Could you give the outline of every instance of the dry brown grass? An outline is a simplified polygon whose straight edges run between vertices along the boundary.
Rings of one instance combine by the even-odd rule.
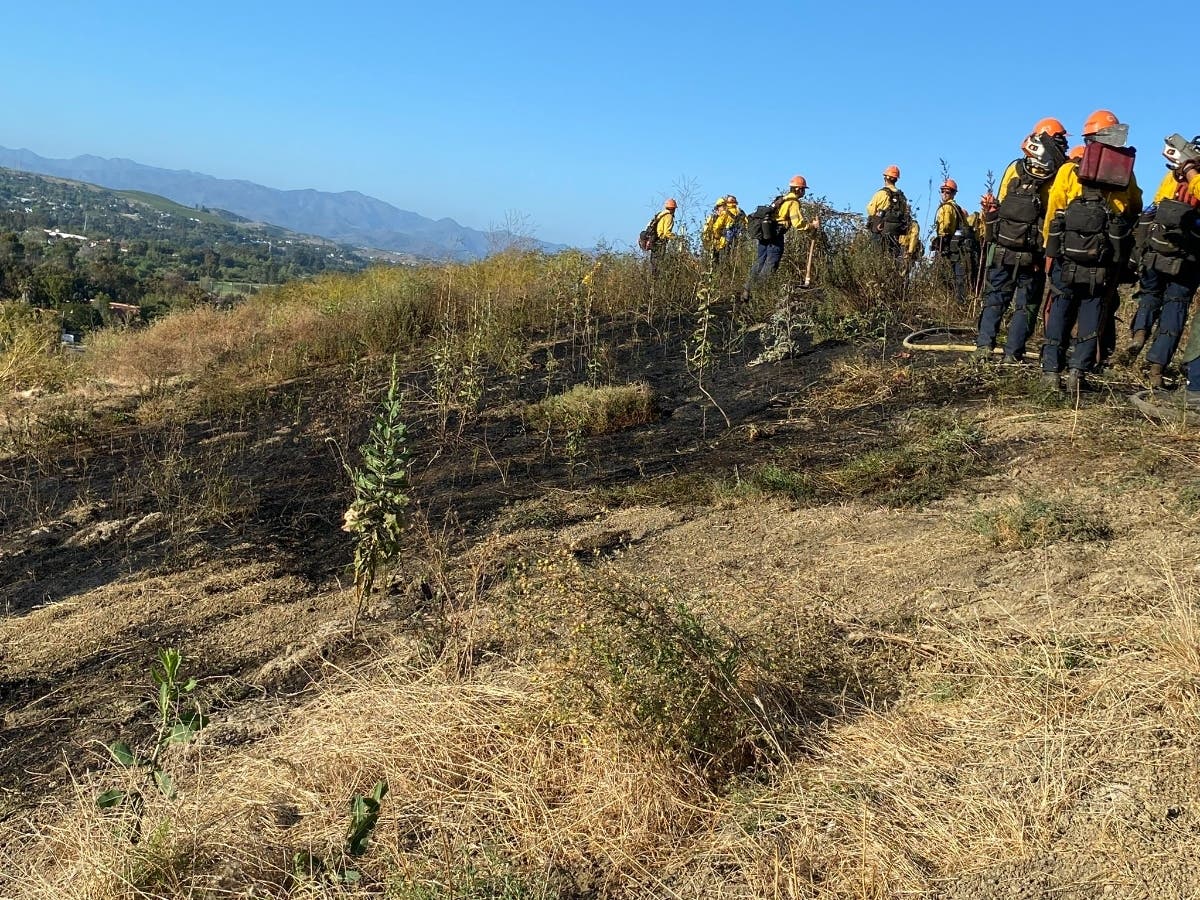
[[[63,798],[49,796],[32,823],[6,822],[3,896],[75,898],[272,895],[327,896],[333,889],[293,878],[292,859],[297,850],[339,860],[348,797],[384,777],[392,787],[370,852],[359,867],[401,897],[486,897],[484,872],[503,878],[529,896],[596,896],[830,898],[993,895],[974,879],[1007,865],[1012,879],[1108,888],[1123,897],[1149,879],[1182,897],[1195,875],[1163,873],[1190,840],[1190,827],[1154,831],[1200,787],[1192,762],[1200,745],[1197,585],[1177,559],[1157,561],[1166,576],[1161,595],[1134,617],[1095,618],[1079,629],[970,632],[948,621],[927,623],[920,636],[921,661],[902,700],[886,707],[847,707],[820,727],[806,750],[748,780],[716,788],[617,735],[600,720],[569,718],[551,698],[551,668],[506,665],[480,669],[467,681],[389,661],[358,670],[291,715],[257,726],[275,734],[245,748],[223,744],[220,722],[200,744],[169,759],[182,791],[178,802],[149,801],[142,844],[132,846],[112,817],[97,810],[91,799],[114,778],[108,770],[79,779]]]
[[[636,384],[599,386],[577,385],[562,394],[551,396],[525,409],[525,419],[536,427],[592,435],[607,434],[653,421],[656,414],[654,393],[646,382]]]

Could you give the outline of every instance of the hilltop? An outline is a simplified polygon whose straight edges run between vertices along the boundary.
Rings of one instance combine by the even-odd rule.
[[[904,286],[870,250],[848,239],[827,248],[811,289],[792,295],[801,346],[789,359],[755,367],[764,319],[804,267],[802,248],[790,247],[779,278],[748,305],[734,301],[749,261],[707,276],[687,257],[668,259],[658,282],[630,257],[506,253],[466,266],[375,269],[282,286],[231,308],[177,311],[144,330],[97,334],[85,359],[58,359],[32,349],[39,324],[10,312],[0,367],[4,420],[0,488],[0,710],[0,895],[36,898],[219,896],[457,898],[1185,897],[1196,893],[1200,728],[1200,460],[1194,427],[1146,421],[1127,404],[1138,377],[1117,369],[1083,402],[1043,394],[1033,372],[972,368],[952,353],[903,351],[899,338],[922,325],[968,317],[924,269]],[[409,460],[402,547],[356,615],[353,536],[342,527],[354,494],[344,464],[358,468],[394,376]],[[182,706],[160,719],[150,669],[164,648],[181,651]],[[105,748],[116,740],[146,756],[167,733],[154,778]],[[208,721],[173,719],[195,696]]]

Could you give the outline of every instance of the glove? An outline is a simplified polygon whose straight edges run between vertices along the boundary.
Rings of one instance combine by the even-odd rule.
[[[997,199],[990,191],[980,197],[981,210],[986,214],[997,211],[999,206]]]

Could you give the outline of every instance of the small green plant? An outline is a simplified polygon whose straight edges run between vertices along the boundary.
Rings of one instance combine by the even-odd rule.
[[[695,327],[691,336],[684,346],[685,360],[689,370],[695,379],[698,389],[721,415],[728,428],[732,427],[729,417],[706,388],[704,383],[705,375],[716,363],[716,353],[713,337],[715,329],[715,318],[712,311],[712,303],[716,294],[712,284],[713,276],[710,271],[705,277],[704,283],[697,293],[699,305]],[[701,433],[706,433],[706,416],[702,413]]]
[[[387,780],[378,780],[367,795],[353,794],[349,801],[350,817],[343,847],[343,862],[331,867],[325,859],[307,851],[298,851],[292,856],[292,876],[301,880],[318,879],[337,884],[355,884],[361,881],[362,873],[345,865],[345,858],[353,859],[361,857],[365,854],[382,810],[382,803],[388,792]]]
[[[996,549],[1009,550],[1042,547],[1062,540],[1075,541],[1108,540],[1112,535],[1112,529],[1104,519],[1066,500],[1029,495],[995,509],[976,513],[972,521],[972,528],[991,542]]]
[[[564,676],[558,687],[560,697],[567,706],[581,705],[592,715],[611,726],[628,741],[648,747],[691,767],[715,784],[778,752],[797,722],[795,710],[806,701],[796,689],[817,659],[792,645],[782,652],[752,635],[737,632],[706,619],[662,588],[605,583],[592,586],[584,616],[572,629],[579,642],[567,649]]]
[[[855,497],[877,496],[889,505],[898,507],[917,506],[943,496],[952,485],[982,470],[981,446],[984,434],[975,424],[933,416],[906,425],[906,439],[899,446],[872,451],[856,456],[828,476],[842,493]]]
[[[371,594],[379,567],[394,559],[401,548],[401,542],[408,524],[407,509],[410,503],[410,455],[406,445],[407,429],[403,419],[403,400],[399,387],[396,361],[393,356],[391,375],[387,395],[375,417],[367,442],[360,449],[362,460],[361,467],[346,466],[356,497],[344,516],[343,530],[357,535],[353,564],[356,594],[356,606],[352,626],[355,630],[365,601]]]
[[[155,739],[147,752],[137,752],[126,741],[115,741],[106,746],[110,756],[121,767],[142,769],[148,786],[153,786],[168,800],[174,799],[176,794],[173,776],[162,767],[162,755],[172,744],[187,744],[209,722],[194,694],[198,682],[194,677],[182,681],[181,670],[183,657],[176,648],[159,650],[157,665],[151,667],[151,677],[157,688],[155,695],[158,723]],[[97,805],[104,810],[127,805],[133,814],[131,838],[135,844],[140,838],[144,797],[140,790],[109,789],[96,798]]]
[[[765,493],[781,494],[797,501],[811,500],[816,494],[816,489],[811,475],[772,464],[765,464],[753,472],[749,480],[751,486]]]

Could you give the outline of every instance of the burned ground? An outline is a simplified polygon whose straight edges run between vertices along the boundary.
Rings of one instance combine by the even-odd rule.
[[[701,380],[685,361],[692,321],[610,325],[605,384],[648,383],[655,402],[653,420],[607,434],[577,435],[531,425],[528,408],[586,378],[572,340],[549,337],[490,378],[471,410],[438,408],[428,357],[401,357],[417,510],[411,546],[352,631],[351,539],[340,527],[351,496],[342,460],[354,461],[389,375],[385,363],[317,371],[266,390],[206,400],[123,395],[97,408],[60,410],[54,433],[6,458],[0,469],[0,575],[6,610],[0,625],[0,817],[47,826],[57,815],[44,801],[68,784],[95,785],[111,768],[103,743],[152,737],[146,670],[159,647],[178,647],[204,686],[212,722],[204,744],[213,761],[321,769],[334,763],[290,756],[343,693],[368,707],[359,673],[398,661],[427,673],[391,686],[415,705],[429,682],[492,694],[480,702],[505,723],[514,704],[542,702],[536,663],[551,652],[531,635],[567,635],[595,577],[669,596],[742,638],[767,635],[826,661],[792,685],[811,700],[796,745],[774,750],[707,794],[683,778],[673,825],[656,832],[648,812],[627,811],[626,836],[492,835],[517,871],[542,871],[545,896],[886,896],[908,891],[950,896],[1094,896],[1107,885],[1121,896],[1187,895],[1195,870],[1157,868],[1200,830],[1190,760],[1196,748],[1195,559],[1200,558],[1200,455],[1192,433],[1131,415],[1122,378],[1078,406],[1039,394],[1032,373],[978,372],[948,353],[908,355],[875,340],[811,342],[782,363],[746,366],[759,350],[756,332],[722,331],[726,352]],[[142,895],[167,896],[197,888],[291,890],[244,855],[219,865],[198,855],[170,881],[142,883]],[[1029,515],[1092,515],[1109,532],[1038,531],[1024,552],[990,544],[980,520],[1032,501]],[[423,825],[385,839],[392,868],[455,834],[413,793]],[[336,833],[343,820],[311,812],[312,783],[278,774],[279,796]],[[570,778],[553,787],[550,809],[574,803]],[[9,834],[9,856],[20,859],[32,838]],[[578,783],[592,785],[586,751],[579,751]],[[364,729],[388,741],[384,712]],[[1103,843],[1137,857],[1115,866]],[[290,832],[269,853],[304,844]],[[34,888],[0,878],[13,897]],[[558,596],[564,613],[538,611]],[[497,748],[488,767],[515,753]],[[478,773],[456,782],[468,794]]]

